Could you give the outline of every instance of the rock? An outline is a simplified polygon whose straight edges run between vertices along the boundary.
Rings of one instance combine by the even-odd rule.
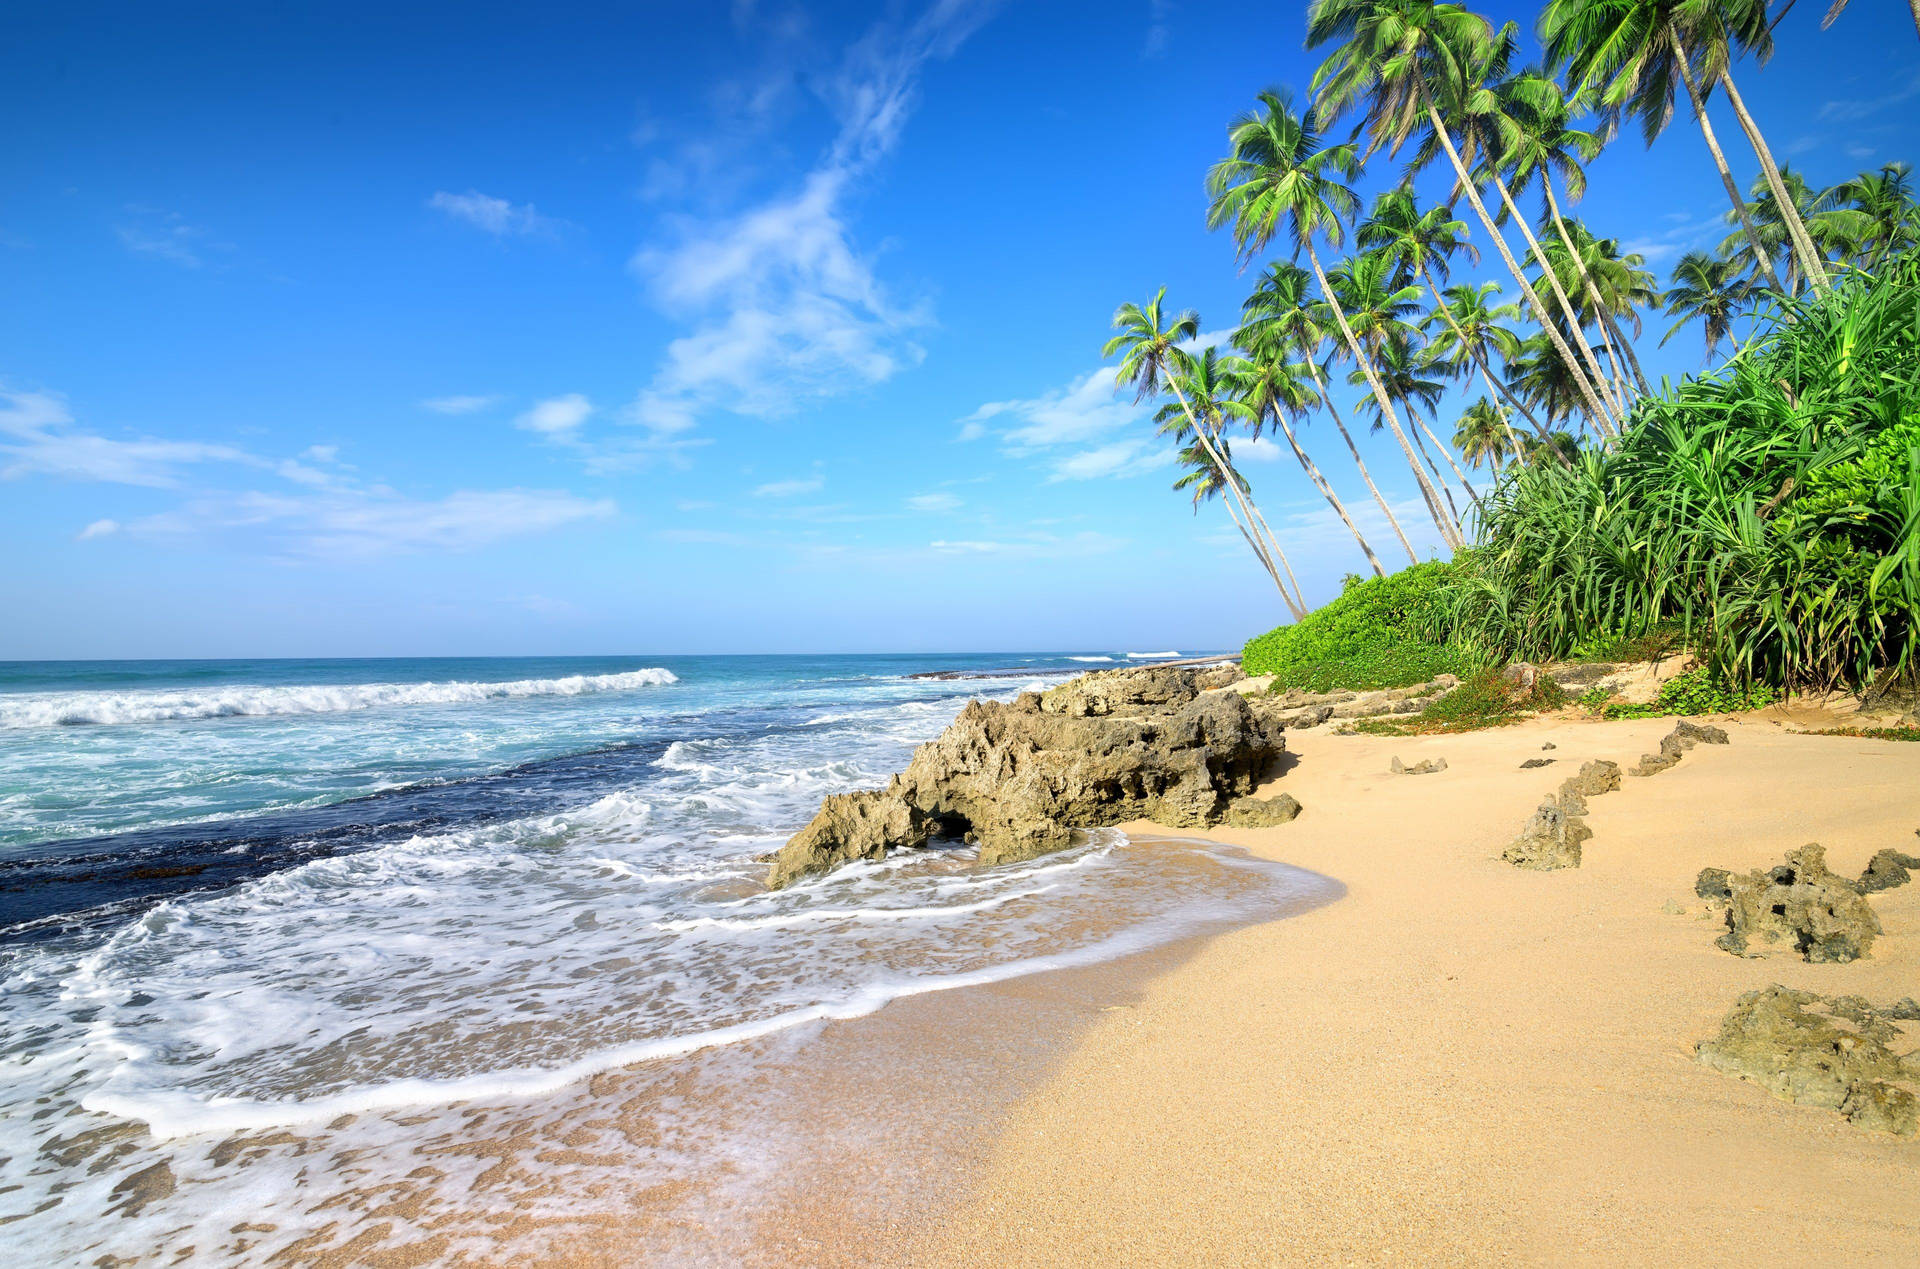
[[[1558,748],[1553,742],[1544,742],[1541,746],[1542,751],[1552,751]]]
[[[1523,694],[1532,690],[1540,673],[1533,664],[1523,661],[1509,664],[1500,671],[1500,681],[1516,694]]]
[[[1875,853],[1856,886],[1865,894],[1891,889],[1911,881],[1910,869],[1920,868],[1920,858],[1889,848]]]
[[[1836,1110],[1862,1128],[1910,1137],[1920,1130],[1920,1103],[1904,1084],[1920,1079],[1920,1056],[1896,1054],[1890,1046],[1903,1036],[1882,1014],[1853,997],[1830,1002],[1814,994],[1777,985],[1741,996],[1722,1023],[1718,1036],[1696,1046],[1696,1060],[1712,1069],[1761,1085],[1784,1100]]]
[[[1415,775],[1437,773],[1448,769],[1447,760],[1443,757],[1422,760],[1410,766],[1403,763],[1396,755],[1391,759],[1390,772],[1396,774]]]
[[[1910,997],[1906,997],[1885,1010],[1887,1016],[1894,1019],[1906,1021],[1920,1021],[1920,1004]]]
[[[1730,885],[1731,873],[1725,869],[1709,867],[1702,870],[1697,877],[1694,890],[1697,897],[1713,902],[1731,902],[1731,890]]]
[[[1502,853],[1502,859],[1518,867],[1539,870],[1553,870],[1580,866],[1583,843],[1593,836],[1585,821],[1587,811],[1586,798],[1619,789],[1621,780],[1618,764],[1603,760],[1594,760],[1584,764],[1578,773],[1564,781],[1556,795],[1541,804],[1520,834]]]
[[[1659,754],[1644,755],[1630,773],[1636,776],[1651,776],[1678,764],[1682,754],[1700,744],[1727,745],[1729,741],[1727,733],[1719,727],[1698,725],[1682,719],[1662,741]]]
[[[1301,813],[1301,804],[1289,794],[1282,793],[1270,798],[1239,797],[1230,803],[1224,821],[1232,827],[1253,828],[1270,827],[1289,823]]]
[[[1811,963],[1845,963],[1868,954],[1874,937],[1881,932],[1880,922],[1857,888],[1825,867],[1824,849],[1815,843],[1787,853],[1785,864],[1766,870],[1726,875],[1727,932],[1715,944],[1736,955],[1747,956],[1754,942],[1790,944]]]
[[[1521,770],[1541,768],[1553,764],[1557,759],[1536,757],[1523,761],[1520,765]]]
[[[1071,845],[1081,829],[1147,818],[1175,827],[1205,827],[1222,821],[1235,801],[1252,793],[1284,751],[1283,727],[1274,717],[1225,687],[1239,671],[1230,667],[1133,668],[1088,675],[1040,694],[1025,693],[1011,703],[973,700],[937,740],[919,746],[908,766],[882,790],[829,796],[813,820],[774,855],[767,883],[775,888],[853,860],[884,858],[891,850],[922,845],[934,837],[962,837],[977,844],[984,865],[1027,858]]]

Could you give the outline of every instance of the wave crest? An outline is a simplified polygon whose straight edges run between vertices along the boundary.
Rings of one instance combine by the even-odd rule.
[[[678,677],[664,668],[652,667],[626,672],[498,682],[448,682],[262,686],[236,685],[197,691],[144,691],[32,693],[0,697],[0,728],[183,721],[227,717],[321,714],[385,707],[448,704],[548,696],[572,696],[673,684]]]

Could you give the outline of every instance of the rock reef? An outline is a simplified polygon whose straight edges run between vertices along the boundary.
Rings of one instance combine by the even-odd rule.
[[[1658,753],[1644,755],[1629,774],[1641,777],[1650,776],[1666,770],[1677,764],[1684,753],[1699,744],[1726,745],[1730,742],[1727,733],[1719,727],[1698,725],[1682,719],[1663,740]]]
[[[1586,799],[1621,788],[1621,772],[1618,764],[1605,760],[1593,760],[1584,764],[1578,773],[1564,781],[1556,793],[1540,805],[1516,839],[1503,852],[1501,858],[1517,867],[1539,870],[1553,870],[1581,866],[1582,844],[1593,835],[1586,823]]]
[[[1903,1040],[1903,1033],[1889,1020],[1907,1017],[1906,1001],[1888,1010],[1878,1010],[1859,997],[1828,998],[1776,985],[1741,996],[1724,1020],[1717,1036],[1696,1046],[1696,1059],[1710,1068],[1759,1084],[1784,1100],[1835,1110],[1859,1127],[1910,1137],[1920,1130],[1920,1103],[1906,1085],[1920,1080],[1920,1053],[1897,1054],[1890,1046]]]
[[[1242,677],[1237,666],[1130,668],[1087,675],[1040,694],[1024,693],[1011,703],[974,700],[937,739],[918,748],[906,769],[881,790],[829,796],[810,824],[772,857],[768,885],[775,888],[854,860],[883,858],[894,849],[921,846],[937,836],[976,842],[984,865],[1028,858],[1071,845],[1078,830],[1145,818],[1176,827],[1206,827],[1225,821],[1247,825],[1282,824],[1300,812],[1293,798],[1260,800],[1249,796],[1284,754],[1284,727],[1270,711],[1257,709],[1240,693],[1222,690]]]
[[[1417,775],[1438,773],[1448,769],[1448,763],[1444,757],[1425,759],[1410,765],[1404,763],[1398,756],[1393,756],[1390,765],[1390,774]]]
[[[1754,943],[1787,944],[1813,963],[1845,963],[1867,955],[1874,939],[1881,931],[1880,922],[1857,886],[1827,869],[1823,846],[1811,843],[1787,854],[1785,864],[1741,875],[1714,868],[1703,870],[1696,882],[1696,893],[1711,902],[1725,905],[1727,930],[1715,944],[1738,956],[1756,955]]]
[[[1892,889],[1910,882],[1912,869],[1920,869],[1920,857],[1890,848],[1879,850],[1872,858],[1857,884],[1864,894]]]

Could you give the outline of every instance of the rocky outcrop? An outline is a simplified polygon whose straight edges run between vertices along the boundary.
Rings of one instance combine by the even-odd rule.
[[[1297,688],[1267,694],[1261,702],[1288,729],[1310,728],[1332,721],[1417,713],[1459,684],[1458,676],[1443,674],[1426,683],[1410,687],[1369,691],[1340,691],[1313,693]]]
[[[1580,866],[1583,843],[1593,835],[1585,822],[1587,798],[1619,789],[1621,782],[1620,767],[1609,760],[1592,760],[1583,765],[1579,772],[1562,783],[1556,794],[1540,805],[1520,834],[1503,852],[1501,858],[1517,867],[1539,870],[1553,870]]]
[[[1696,1060],[1712,1069],[1759,1084],[1784,1100],[1836,1110],[1859,1127],[1908,1137],[1920,1130],[1920,1105],[1911,1086],[1920,1079],[1920,1053],[1897,1053],[1891,1046],[1903,1042],[1904,1035],[1889,1019],[1903,1016],[1891,1010],[1877,1010],[1859,997],[1826,998],[1777,985],[1741,996],[1724,1020],[1717,1036],[1696,1046]]]
[[[1842,963],[1866,956],[1881,927],[1875,914],[1856,886],[1827,869],[1823,846],[1810,844],[1787,854],[1785,864],[1741,875],[1716,868],[1704,870],[1696,882],[1696,893],[1714,903],[1725,904],[1727,931],[1715,944],[1736,955],[1756,955],[1754,943],[1789,945],[1811,963]]]
[[[1658,753],[1644,755],[1629,774],[1636,776],[1652,776],[1677,764],[1684,753],[1700,744],[1726,745],[1730,742],[1727,733],[1719,727],[1698,725],[1682,719],[1663,740]]]
[[[1297,818],[1303,808],[1291,794],[1282,793],[1266,799],[1247,797],[1237,798],[1228,806],[1224,822],[1233,827],[1248,828],[1271,827],[1286,824]]]
[[[768,884],[776,888],[855,859],[881,859],[894,849],[923,845],[934,837],[963,838],[979,845],[981,863],[992,864],[1027,858],[1071,845],[1077,830],[1145,818],[1178,828],[1216,825],[1237,807],[1242,817],[1285,823],[1283,805],[1248,805],[1250,795],[1284,752],[1283,726],[1234,691],[1218,691],[1239,677],[1238,667],[1128,669],[1088,675],[1040,694],[1025,693],[1011,703],[973,700],[937,740],[924,744],[885,789],[827,797],[813,821],[773,856]]]
[[[1448,763],[1444,757],[1425,759],[1411,765],[1404,764],[1399,757],[1395,756],[1390,761],[1390,772],[1394,774],[1411,775],[1419,775],[1436,773],[1448,770]]]
[[[1856,886],[1865,894],[1894,888],[1911,881],[1911,869],[1920,869],[1920,857],[1889,848],[1875,853]]]

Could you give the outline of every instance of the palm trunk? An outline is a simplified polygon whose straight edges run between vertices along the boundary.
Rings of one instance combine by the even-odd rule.
[[[1490,217],[1474,183],[1468,173],[1425,84],[1421,82],[1418,86],[1430,123],[1447,154],[1464,192],[1529,304],[1537,321],[1567,365],[1581,392],[1591,416],[1597,421],[1605,417],[1605,412],[1579,367],[1577,359],[1548,316],[1546,308],[1518,265],[1504,239]]]
[[[1254,522],[1254,516],[1245,494],[1240,488],[1233,469],[1217,450],[1180,389],[1174,376],[1168,375],[1167,384],[1172,389],[1197,437],[1210,459],[1223,476],[1229,494],[1241,504],[1249,525]],[[1305,608],[1295,593],[1289,591],[1276,574],[1274,578],[1283,598],[1297,621],[1305,615]],[[1263,544],[1258,552],[1273,573],[1272,563]],[[1279,553],[1278,542],[1271,542],[1272,550]]]
[[[1521,460],[1522,450],[1519,438],[1512,425],[1510,415],[1505,405],[1495,392],[1495,386],[1483,363],[1476,363],[1489,392],[1489,402],[1498,413],[1508,440],[1512,458],[1516,461]]]
[[[1420,562],[1405,533],[1375,484],[1331,396],[1330,387],[1322,375],[1311,349],[1306,351],[1306,360],[1316,386],[1326,407],[1350,453],[1363,480],[1412,563]]]
[[[1565,224],[1553,191],[1550,173],[1543,170],[1541,174],[1542,188],[1550,215],[1559,236],[1592,302],[1601,329],[1603,342],[1620,388],[1624,422],[1625,393],[1629,391],[1620,368],[1620,358],[1614,347],[1614,338],[1618,333],[1597,286],[1578,251]],[[1643,376],[1640,381],[1643,393],[1645,386]]]
[[[1249,530],[1235,511],[1231,502],[1223,499],[1222,503],[1232,521],[1282,594],[1286,596],[1286,588],[1272,559],[1264,546]],[[1289,609],[1298,621],[1299,616],[1289,596]]]
[[[1632,345],[1612,314],[1602,308],[1602,316],[1605,323],[1611,330],[1615,341],[1625,357],[1637,382],[1642,395],[1652,395],[1652,389],[1646,377]]]
[[[1909,0],[1910,10],[1911,10],[1917,33],[1920,33],[1920,0]]]
[[[1431,429],[1429,424],[1410,408],[1409,413],[1413,415],[1417,424],[1446,460],[1449,466],[1454,472],[1473,505],[1477,507],[1479,503],[1477,492],[1473,488],[1464,471],[1454,457],[1450,446],[1446,445]]]
[[[1620,404],[1607,390],[1605,375],[1593,353],[1577,313],[1558,276],[1533,233],[1528,219],[1516,206],[1502,177],[1489,165],[1490,180],[1497,190],[1508,213],[1518,225],[1535,261],[1539,264],[1566,320],[1587,370],[1590,382],[1608,412],[1608,423],[1616,427],[1622,411]]]
[[[1472,358],[1492,393],[1496,387],[1479,346],[1468,341],[1462,329],[1452,315],[1424,260],[1420,265],[1421,275],[1434,299],[1436,309],[1453,334],[1460,349]],[[1500,399],[1513,400],[1502,386],[1493,400],[1500,412],[1503,424],[1514,447],[1515,457],[1519,455],[1518,437],[1514,435],[1510,420],[1504,407],[1499,405]],[[1537,432],[1540,424],[1515,400],[1514,405],[1526,416]]]
[[[1829,287],[1824,258],[1813,245],[1797,208],[1790,199],[1779,170],[1756,123],[1747,111],[1727,69],[1723,67],[1718,77],[1728,96],[1729,101],[1758,158],[1796,253],[1801,258],[1801,269],[1817,292],[1825,292]]]
[[[1414,439],[1420,454],[1445,498],[1447,507],[1457,528],[1459,521],[1459,511],[1450,489],[1422,439],[1420,433],[1423,426],[1417,413],[1409,403],[1408,413],[1415,423]]]
[[[1758,265],[1775,291],[1786,293],[1771,258],[1752,222],[1745,200],[1733,178],[1724,155],[1718,143],[1693,74],[1687,52],[1676,31],[1669,28],[1668,33],[1694,114],[1724,186],[1752,249]]]
[[[1384,577],[1386,573],[1380,561],[1351,518],[1329,483],[1299,443],[1289,422],[1281,411],[1275,409],[1274,416],[1301,466],[1311,481],[1320,491],[1356,540],[1376,576]]]
[[[1369,358],[1357,339],[1317,256],[1310,239],[1304,244],[1316,279],[1349,348],[1363,372],[1382,415],[1400,445],[1445,542],[1452,549],[1459,549],[1464,543],[1456,531],[1444,521],[1435,489],[1421,470],[1413,448]]]

